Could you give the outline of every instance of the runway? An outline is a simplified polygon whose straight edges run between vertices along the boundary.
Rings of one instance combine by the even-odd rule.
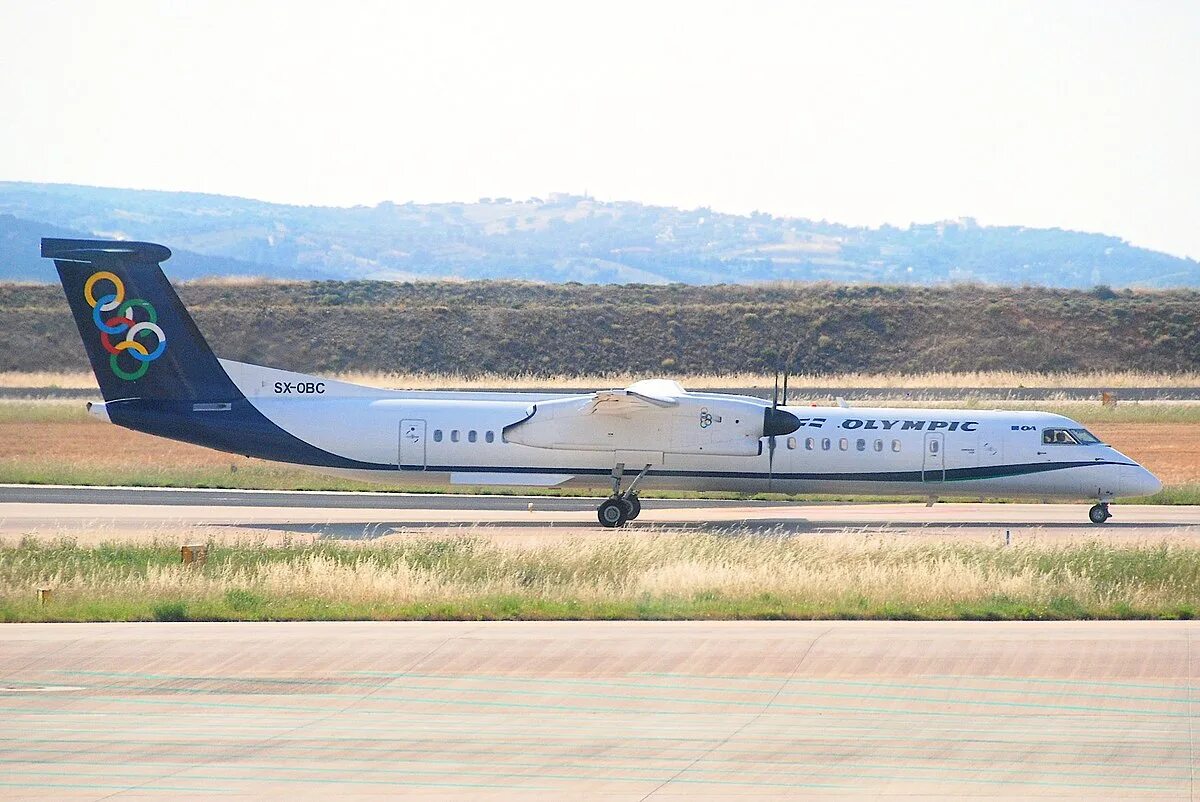
[[[837,796],[1193,798],[1194,792],[1198,624],[1194,622],[963,623],[867,622],[605,622],[357,623],[6,625],[0,629],[0,787],[5,797],[344,796],[419,794],[422,798],[553,799],[584,796],[619,800]]]
[[[261,491],[19,486],[0,486],[0,536],[70,536],[85,542],[146,537],[211,537],[217,539],[262,535],[298,535],[369,540],[415,533],[470,532],[489,535],[554,536],[602,532],[595,519],[596,499],[562,497]],[[1200,508],[1191,506],[1114,505],[1114,519],[1099,527],[1086,521],[1087,504],[1014,504],[940,503],[931,507],[918,503],[811,503],[644,499],[642,515],[621,531],[672,529],[788,534],[866,532],[971,538],[1005,537],[1142,539],[1167,537],[1200,538]]]
[[[569,511],[595,511],[599,499],[574,497],[418,493],[239,490],[178,488],[102,487],[0,484],[0,503],[140,505],[216,507],[262,507],[376,510],[381,509],[464,510],[477,511],[510,511],[525,510],[531,501],[544,510]],[[715,508],[747,505],[745,501],[679,499],[668,502],[674,508]]]

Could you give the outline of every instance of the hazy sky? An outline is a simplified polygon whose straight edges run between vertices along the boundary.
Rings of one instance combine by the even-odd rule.
[[[554,191],[744,213],[752,210],[869,225],[974,216],[984,223],[1063,227],[1108,233],[1172,253],[1200,258],[1200,2],[863,3],[635,2],[247,2],[97,3],[0,0],[0,178],[210,192],[305,204],[342,205],[541,196]]]

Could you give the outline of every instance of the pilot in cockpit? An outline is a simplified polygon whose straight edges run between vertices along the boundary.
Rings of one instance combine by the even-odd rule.
[[[1043,433],[1043,444],[1076,444],[1077,441],[1064,429],[1046,429]]]

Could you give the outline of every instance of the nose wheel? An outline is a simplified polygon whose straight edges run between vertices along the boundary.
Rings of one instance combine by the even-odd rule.
[[[1092,506],[1089,511],[1089,520],[1094,524],[1104,524],[1111,516],[1107,503],[1100,502]]]
[[[636,491],[637,486],[648,471],[651,466],[647,465],[635,478],[623,493],[621,489],[624,467],[624,463],[619,463],[613,471],[613,494],[598,507],[597,516],[599,523],[607,528],[615,528],[637,518],[641,511],[641,503]]]

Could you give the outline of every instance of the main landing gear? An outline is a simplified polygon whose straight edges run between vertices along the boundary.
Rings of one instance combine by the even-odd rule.
[[[1094,524],[1104,524],[1111,516],[1107,502],[1100,502],[1091,507],[1088,514],[1090,521]]]
[[[631,483],[628,489],[622,492],[621,487],[624,470],[624,463],[618,463],[612,472],[613,484],[613,494],[598,507],[597,516],[600,524],[608,528],[620,527],[629,521],[637,518],[641,510],[641,504],[636,492],[637,486],[649,471],[651,465],[647,464]]]

